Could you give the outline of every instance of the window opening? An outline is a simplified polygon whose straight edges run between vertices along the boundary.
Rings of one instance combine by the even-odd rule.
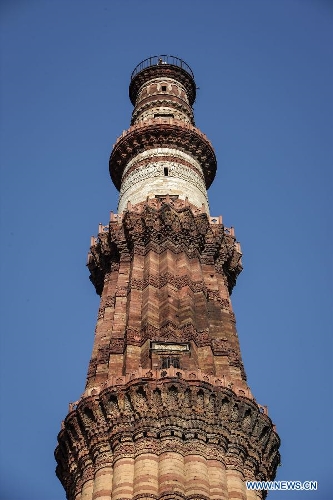
[[[166,91],[167,89],[167,87],[166,86],[162,86],[162,91]]]
[[[164,176],[168,176],[168,168],[166,167],[164,167]]]
[[[162,360],[162,364],[161,368],[163,369],[167,369],[171,367],[172,365],[175,369],[176,368],[180,369],[180,361],[178,357],[173,357],[167,356],[169,357],[163,357]]]

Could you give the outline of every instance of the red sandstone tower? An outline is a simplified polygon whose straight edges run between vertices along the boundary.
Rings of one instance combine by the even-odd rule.
[[[109,225],[99,227],[98,237],[92,239],[88,262],[91,280],[101,298],[94,343],[85,390],[78,402],[71,404],[58,438],[59,444],[56,450],[57,474],[70,500],[249,500],[265,498],[265,492],[246,491],[245,480],[273,480],[280,457],[278,450],[280,442],[265,408],[257,404],[246,381],[230,298],[231,292],[242,269],[240,245],[236,241],[233,229],[224,227],[221,217],[210,217],[207,191],[215,176],[216,160],[213,148],[206,136],[195,127],[192,106],[197,92],[192,71],[181,59],[168,56],[147,58],[132,72],[129,93],[134,108],[130,128],[119,137],[112,151],[109,164],[112,181],[120,192],[118,214],[111,213]]]

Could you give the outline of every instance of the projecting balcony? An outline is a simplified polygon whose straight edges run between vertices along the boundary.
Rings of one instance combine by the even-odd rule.
[[[131,75],[131,80],[140,72],[152,66],[169,65],[178,67],[184,70],[194,79],[194,74],[190,67],[181,59],[175,56],[167,55],[159,55],[157,56],[152,56],[142,61],[136,66]]]
[[[120,190],[123,173],[128,162],[141,152],[156,148],[169,148],[182,151],[190,155],[198,161],[202,168],[205,180],[206,188],[209,188],[214,179],[217,167],[217,163],[214,150],[206,135],[202,133],[199,129],[190,124],[178,119],[167,117],[165,118],[159,117],[134,124],[118,138],[114,144],[109,163],[109,169],[111,178],[116,188]]]
[[[171,78],[176,80],[183,85],[187,93],[190,105],[192,106],[195,100],[196,94],[196,86],[193,72],[189,66],[181,59],[177,57],[168,55],[159,55],[150,57],[142,61],[136,66],[131,75],[131,80],[129,88],[129,96],[133,105],[135,105],[138,92],[142,85],[148,81],[155,78]]]

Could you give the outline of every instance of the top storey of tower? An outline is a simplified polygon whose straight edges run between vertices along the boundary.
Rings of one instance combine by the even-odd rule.
[[[132,73],[129,89],[129,96],[134,107],[137,103],[138,94],[143,85],[152,80],[157,79],[166,78],[178,81],[182,85],[186,92],[186,97],[191,107],[196,99],[196,87],[193,73],[190,67],[181,59],[175,56],[163,55],[149,57],[142,61],[137,65]]]
[[[196,96],[196,87],[192,70],[184,61],[176,57],[160,55],[148,58],[139,63],[132,73],[129,89],[129,95],[134,107],[132,114],[130,128],[117,139],[110,157],[109,168],[112,181],[120,192],[118,210],[123,213],[129,201],[133,205],[151,197],[163,196],[167,194],[183,199],[187,198],[194,205],[209,211],[207,191],[214,178],[216,170],[216,158],[212,145],[204,134],[195,126],[194,115],[192,107]]]

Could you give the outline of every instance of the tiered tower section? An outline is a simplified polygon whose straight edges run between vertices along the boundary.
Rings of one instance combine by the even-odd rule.
[[[171,64],[164,58],[150,58],[137,66],[132,74],[129,95],[134,107],[131,126],[116,142],[110,158],[110,175],[115,185],[120,192],[118,212],[123,213],[129,201],[133,205],[150,198],[163,196],[167,193],[172,197],[184,200],[188,198],[189,202],[208,213],[208,205],[207,190],[213,181],[216,170],[216,160],[213,148],[206,136],[195,127],[192,107],[196,94],[196,88],[192,72],[184,62],[172,57]]]
[[[245,480],[272,480],[279,461],[279,439],[265,408],[256,403],[246,382],[230,298],[236,279],[242,268],[240,246],[235,238],[233,229],[224,227],[222,218],[209,216],[207,190],[214,178],[216,167],[215,154],[209,141],[194,125],[192,106],[196,90],[192,70],[181,59],[159,56],[142,62],[133,72],[130,87],[130,98],[134,106],[131,126],[116,142],[110,158],[110,175],[120,193],[118,214],[111,213],[109,225],[99,227],[98,238],[93,238],[88,259],[91,280],[101,298],[92,356],[89,365],[86,388],[79,401],[72,404],[58,437],[59,445],[56,450],[57,474],[65,489],[69,500],[248,500],[264,498],[264,492],[246,491]]]

